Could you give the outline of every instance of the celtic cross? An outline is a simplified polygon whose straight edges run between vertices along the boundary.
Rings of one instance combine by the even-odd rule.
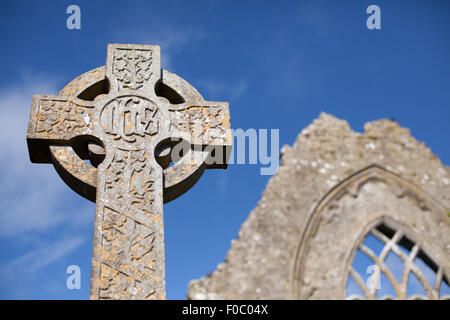
[[[160,46],[119,44],[109,44],[106,66],[92,70],[76,78],[56,95],[35,95],[33,98],[27,137],[30,160],[37,163],[52,163],[63,180],[79,194],[96,203],[90,299],[165,299],[165,276],[163,204],[178,197],[195,184],[206,168],[226,168],[231,146],[231,135],[228,103],[204,101],[201,95],[186,81],[160,67]],[[91,166],[84,160],[90,160]]]

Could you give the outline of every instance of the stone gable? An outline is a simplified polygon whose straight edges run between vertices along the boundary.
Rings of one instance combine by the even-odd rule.
[[[188,292],[188,299],[345,299],[345,286],[354,252],[365,234],[378,223],[389,220],[403,230],[398,236],[407,234],[423,247],[427,248],[431,257],[439,266],[444,279],[450,270],[450,243],[448,239],[450,228],[450,168],[443,165],[425,144],[412,137],[409,130],[390,120],[378,120],[364,125],[365,133],[358,133],[352,130],[346,121],[338,119],[326,113],[322,114],[300,133],[292,147],[286,145],[281,149],[282,160],[279,170],[270,180],[260,200],[240,229],[238,239],[233,241],[224,263],[219,264],[216,271],[198,280],[191,281]],[[399,285],[399,297],[403,294]]]

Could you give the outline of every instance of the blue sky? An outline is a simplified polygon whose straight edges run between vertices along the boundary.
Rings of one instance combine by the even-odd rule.
[[[161,45],[162,67],[182,77],[195,86],[207,100],[230,101],[232,128],[280,129],[280,146],[293,143],[299,132],[323,111],[347,120],[354,130],[362,131],[364,122],[390,117],[409,129],[417,139],[424,142],[446,165],[450,165],[450,36],[450,2],[443,0],[373,1],[129,1],[2,1],[0,5],[0,33],[2,40],[0,67],[0,151],[0,298],[25,299],[88,299],[89,288],[94,205],[73,192],[61,180],[51,165],[30,164],[25,139],[32,94],[54,94],[79,74],[105,64],[107,43],[136,43]],[[184,299],[189,281],[213,271],[224,258],[241,225],[256,204],[270,176],[260,176],[260,165],[232,165],[226,170],[208,170],[190,192],[165,206],[166,268],[167,298]],[[82,290],[67,290],[65,269],[72,264],[81,266]],[[381,30],[367,30],[365,9],[373,3],[381,7]],[[81,7],[81,30],[68,30],[66,8],[73,3]]]

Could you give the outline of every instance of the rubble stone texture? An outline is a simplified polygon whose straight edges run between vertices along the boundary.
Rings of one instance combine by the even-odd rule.
[[[33,99],[27,138],[30,158],[32,162],[53,164],[64,181],[76,192],[96,203],[91,284],[91,299],[165,299],[165,277],[163,203],[175,199],[194,185],[206,168],[225,168],[231,146],[231,135],[228,103],[207,101],[186,81],[160,67],[160,46],[117,44],[109,44],[106,65],[88,72],[75,79],[56,95],[35,95]],[[90,160],[92,167],[86,163],[86,159]],[[182,158],[174,159],[174,154]]]
[[[397,299],[410,298],[405,290],[408,273],[415,272],[427,292],[427,299],[448,298],[439,296],[439,287],[443,281],[448,283],[450,268],[450,168],[443,165],[437,157],[421,142],[416,141],[407,129],[400,127],[395,121],[381,120],[365,124],[365,133],[352,132],[347,122],[323,113],[314,122],[303,130],[292,147],[286,145],[282,149],[282,162],[278,171],[270,180],[259,202],[240,229],[238,239],[233,241],[224,263],[219,264],[216,271],[198,280],[191,281],[187,295],[189,299],[345,299],[347,279],[353,273],[352,264],[357,247],[366,251],[362,241],[370,231],[387,244],[379,258],[373,257],[384,273],[391,275],[383,260],[391,248],[401,256],[406,266],[403,278],[394,284]],[[429,285],[411,261],[422,251],[434,262],[437,282]],[[396,244],[401,239],[408,239],[413,243],[410,256],[400,253]],[[386,225],[398,232],[391,239],[379,232],[376,227]],[[365,289],[360,277],[356,278],[368,298],[375,298],[374,292]]]

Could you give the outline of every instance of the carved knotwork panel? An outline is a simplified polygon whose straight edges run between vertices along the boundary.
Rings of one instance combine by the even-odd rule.
[[[154,293],[154,290],[142,291],[147,287],[155,287],[153,282],[160,280],[154,278],[154,271],[153,266],[156,258],[152,257],[156,232],[152,228],[126,215],[106,207],[104,209],[102,232],[102,250],[100,298],[105,299],[116,299],[123,297],[122,292],[129,298],[136,297],[147,298]]]
[[[171,126],[182,132],[186,132],[191,138],[193,143],[206,145],[210,144],[224,145],[228,143],[229,139],[229,119],[226,111],[224,107],[219,105],[213,106],[189,106],[170,110]]]
[[[91,293],[92,298],[107,299],[122,299],[126,296],[133,299],[164,298],[165,275],[164,266],[164,234],[162,204],[162,170],[150,157],[146,150],[131,150],[115,149],[98,168],[101,173],[98,189],[97,196],[102,201],[97,201],[96,216],[96,228],[102,228],[94,240],[94,258],[93,279],[99,278],[99,282],[94,281]]]
[[[151,67],[153,60],[153,50],[151,49],[143,50],[145,49],[125,48],[115,48],[113,60],[112,71],[118,82],[118,91],[125,89],[138,90],[144,88],[144,82],[148,81],[153,74]]]
[[[49,139],[67,140],[78,135],[87,134],[91,133],[93,128],[92,118],[93,106],[83,102],[77,99],[73,99],[69,97],[58,97],[42,95],[34,96],[31,118],[31,125],[34,126],[33,135],[37,138],[45,138]]]
[[[126,210],[131,208],[153,213],[152,207],[154,198],[153,193],[153,187],[155,180],[153,171],[156,170],[147,163],[149,156],[144,150],[122,150],[118,149],[114,154],[111,162],[106,169],[105,186],[105,192],[112,195],[109,203],[113,204],[115,208]]]

